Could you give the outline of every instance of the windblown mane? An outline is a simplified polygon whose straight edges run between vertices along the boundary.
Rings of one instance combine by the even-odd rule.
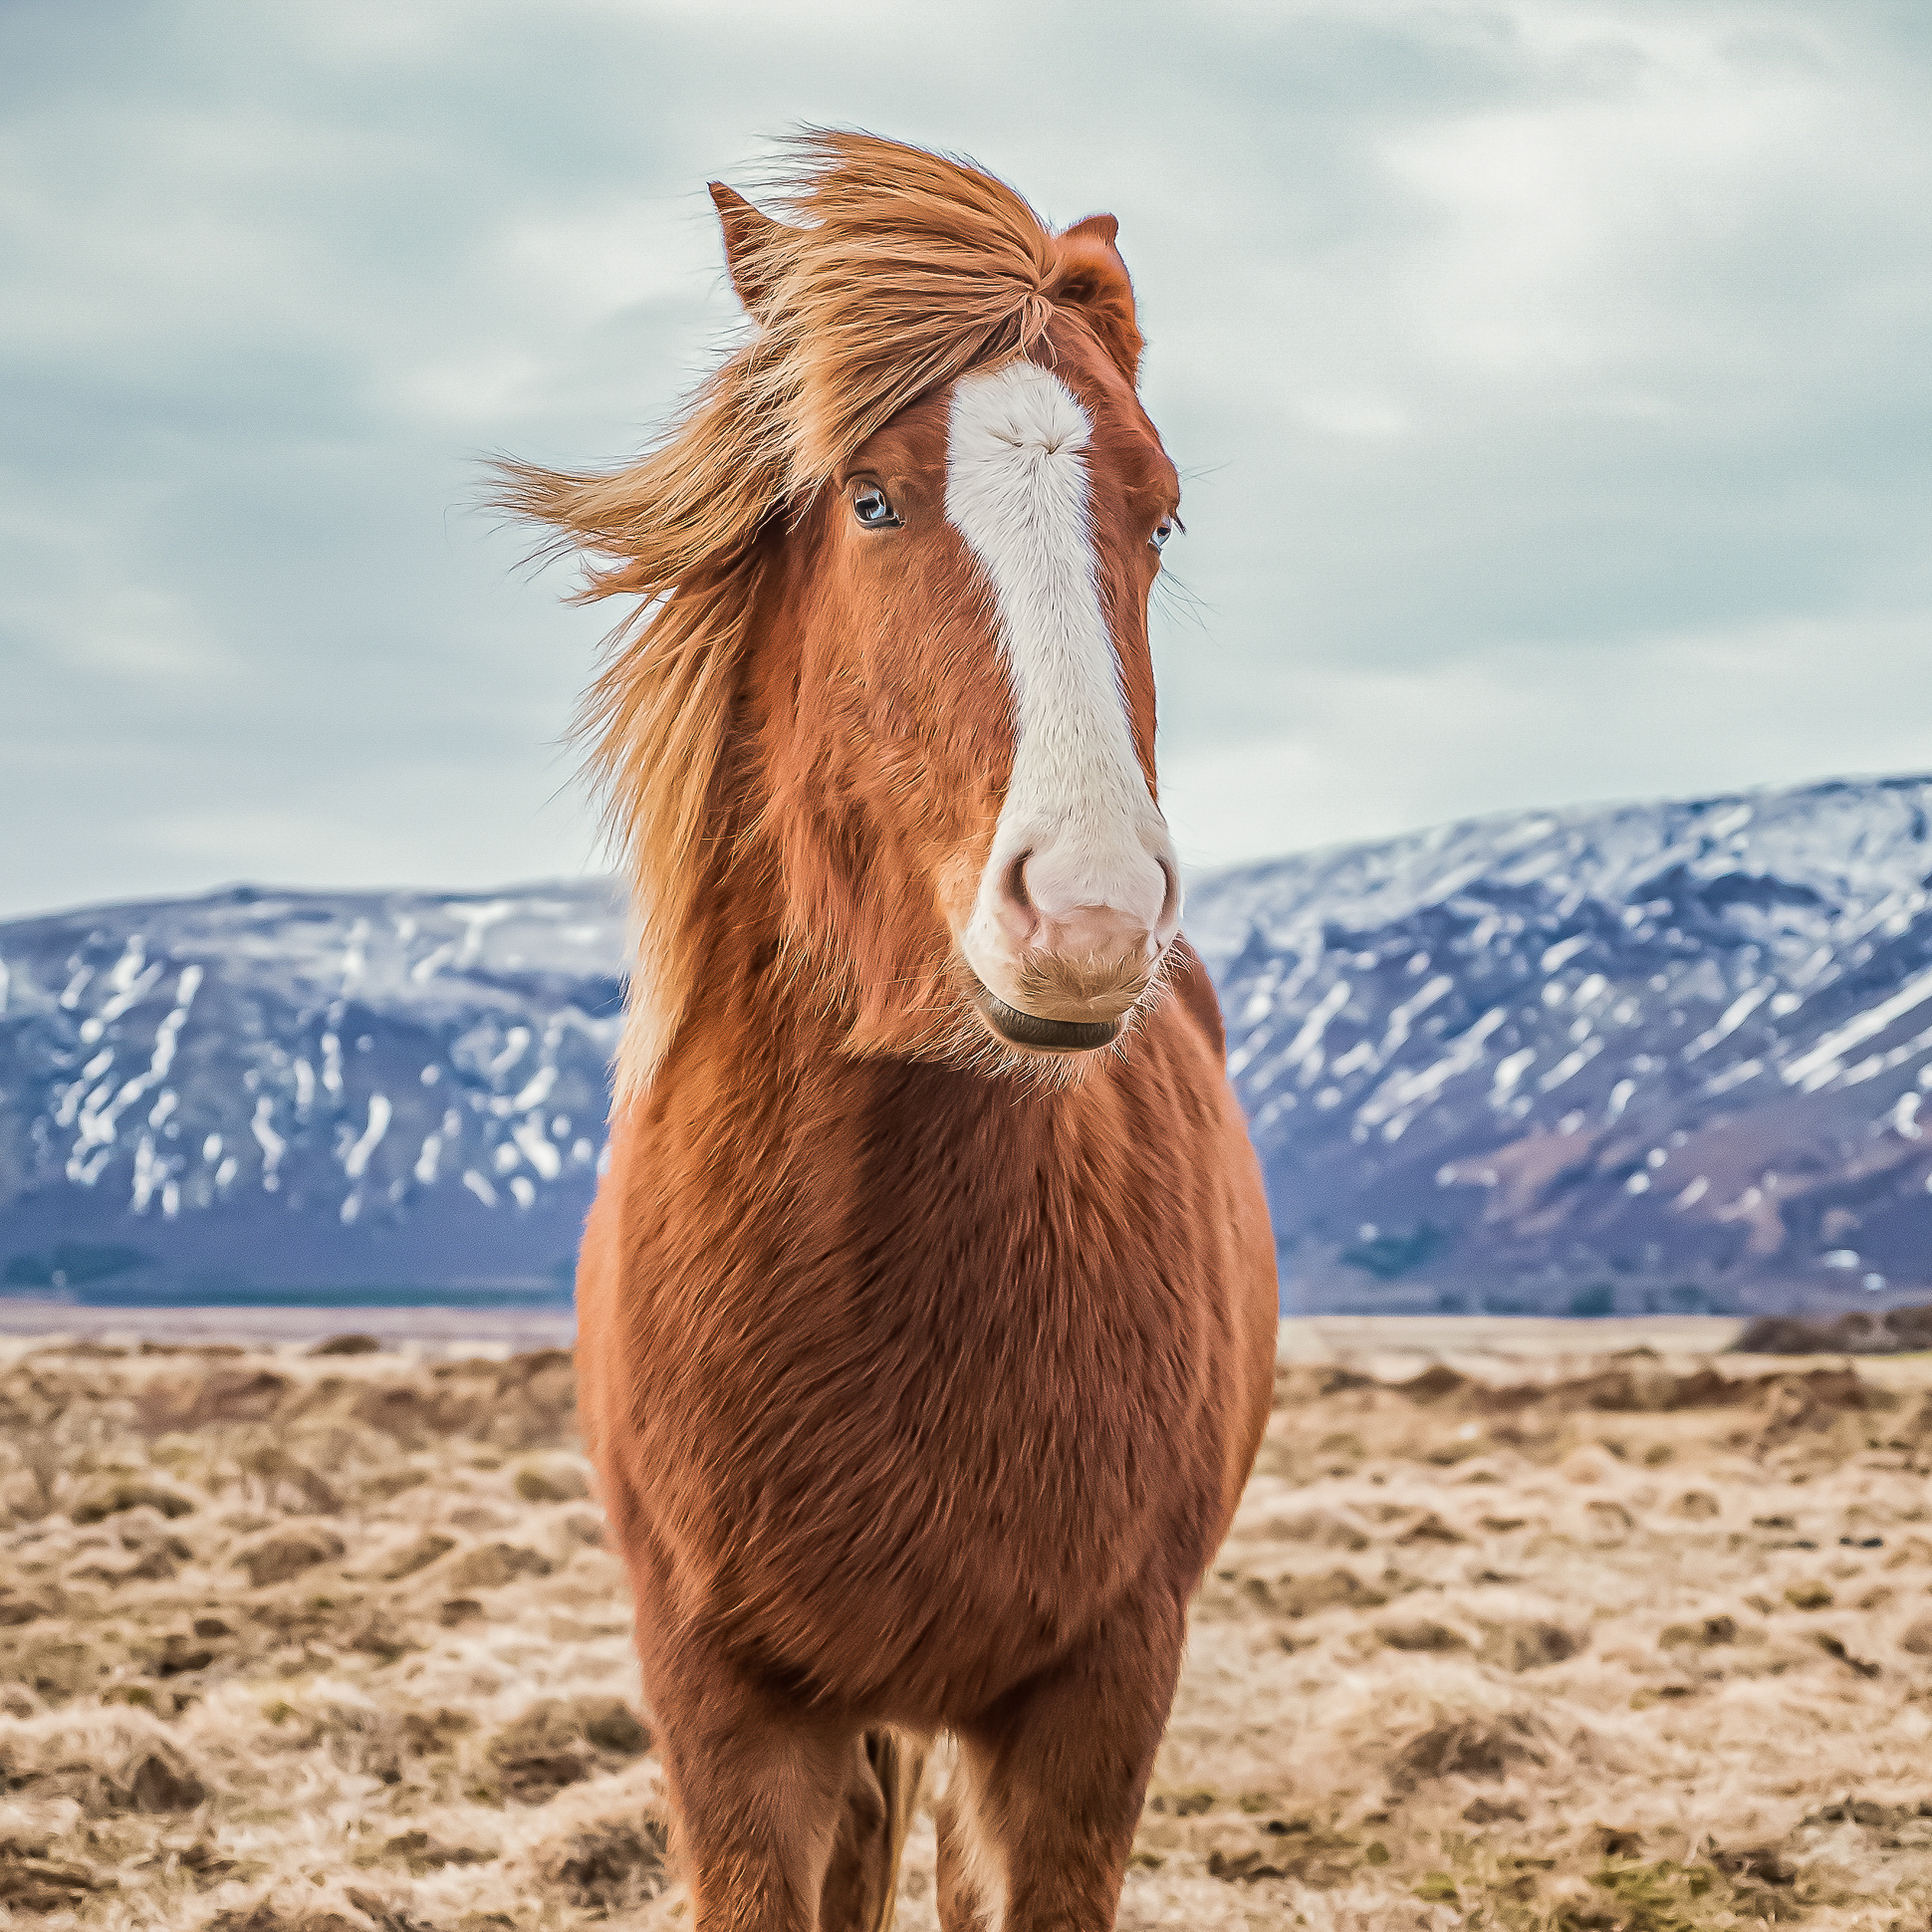
[[[1058,306],[1077,307],[1131,381],[1142,347],[1108,217],[1056,236],[1014,190],[975,166],[861,132],[812,131],[793,140],[773,185],[783,222],[723,201],[735,281],[757,325],[645,456],[615,473],[554,471],[513,461],[499,465],[498,505],[554,530],[547,551],[591,554],[581,601],[633,595],[640,606],[616,631],[578,726],[630,877],[637,937],[628,1021],[616,1071],[619,1102],[641,1090],[670,1044],[689,997],[695,948],[696,845],[704,833],[739,660],[753,622],[760,529],[822,487],[855,449],[916,398],[976,364],[1030,351]]]

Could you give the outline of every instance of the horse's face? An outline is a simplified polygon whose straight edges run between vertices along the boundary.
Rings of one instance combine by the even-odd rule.
[[[848,863],[843,908],[822,907],[843,927],[876,1046],[891,1047],[921,1018],[863,982],[881,975],[923,989],[916,999],[1028,1053],[1074,1054],[1109,1043],[1151,986],[1178,926],[1181,896],[1173,850],[1153,794],[1155,702],[1147,639],[1146,603],[1177,508],[1177,476],[1129,383],[1087,326],[1062,315],[1029,360],[973,370],[904,411],[857,450],[797,532],[788,585],[801,645],[793,694],[792,800],[818,820]]]

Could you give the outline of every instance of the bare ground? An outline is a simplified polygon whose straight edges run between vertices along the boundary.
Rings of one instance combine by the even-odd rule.
[[[1773,1922],[1904,1932],[1932,1915],[1932,1362],[1789,1362],[1640,1350],[1612,1357],[1418,1355],[1382,1331],[1288,1338],[1272,1429],[1238,1524],[1198,1604],[1191,1655],[1122,1904],[1122,1925],[1675,1932]],[[28,1926],[210,1928],[210,1932],[436,1932],[678,1923],[684,1915],[648,1732],[636,1714],[622,1587],[571,1437],[571,1366],[561,1350],[469,1362],[91,1343],[17,1343],[0,1362],[0,1910]],[[929,1823],[912,1844],[899,1923],[932,1927]]]

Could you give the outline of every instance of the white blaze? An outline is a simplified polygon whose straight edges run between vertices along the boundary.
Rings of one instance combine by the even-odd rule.
[[[1054,873],[1071,903],[1127,908],[1145,901],[1149,862],[1171,863],[1166,830],[1135,754],[1118,665],[1098,589],[1089,515],[1088,420],[1078,399],[1054,373],[1029,362],[1016,362],[959,379],[950,406],[946,513],[980,563],[994,594],[1015,704],[1016,744],[1012,775],[964,948],[976,965],[1008,953],[992,910],[1004,872],[1022,853],[1052,854]]]

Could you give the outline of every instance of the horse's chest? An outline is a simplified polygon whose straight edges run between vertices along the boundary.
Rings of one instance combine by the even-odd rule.
[[[752,1650],[850,1694],[941,1710],[966,1690],[1043,1666],[1136,1586],[1156,1576],[1177,1602],[1209,1556],[1219,1455],[1199,1392],[1177,1387],[1153,1365],[1079,1357],[1014,1341],[1004,1353],[916,1359],[884,1348],[843,1364],[799,1350],[762,1412],[724,1402],[663,1448],[659,1502],[681,1546],[682,1613],[734,1630]]]
[[[1136,1586],[1184,1597],[1217,1535],[1229,1433],[1224,1226],[1205,1151],[1189,1135],[1086,1141],[1057,1123],[939,1105],[853,1114],[823,1135],[721,1137],[731,1159],[664,1191],[628,1221],[622,1277],[632,1384],[623,1396],[639,1502],[667,1559],[678,1617],[744,1633],[746,1642],[821,1681],[850,1686],[947,1658],[991,1672],[1051,1654]]]
[[[660,1441],[665,1476],[685,1493],[684,1520],[710,1525],[709,1540],[736,1571],[820,1577],[834,1594],[855,1570],[921,1593],[959,1591],[963,1577],[1001,1575],[1037,1599],[1104,1593],[1159,1546],[1188,1543],[1188,1526],[1211,1515],[1219,1455],[1208,1364],[1195,1337],[1140,1297],[1085,1305],[1058,1297],[1016,1309],[985,1291],[941,1294],[928,1282],[924,1294],[830,1296],[793,1323],[720,1324],[665,1354],[697,1368]]]

